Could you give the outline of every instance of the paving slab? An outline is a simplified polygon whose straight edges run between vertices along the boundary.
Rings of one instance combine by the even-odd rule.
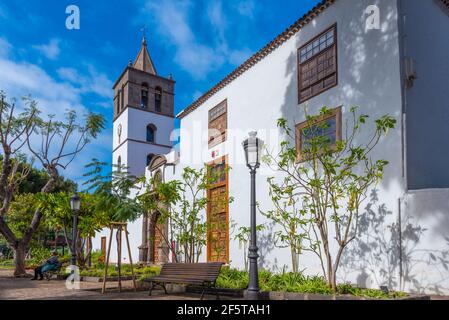
[[[61,280],[53,280],[31,281],[30,278],[13,278],[13,270],[0,269],[0,300],[199,300],[201,296],[193,294],[170,294],[166,295],[155,290],[152,296],[148,296],[148,291],[133,291],[133,286],[132,281],[122,281],[122,292],[118,292],[117,282],[107,283],[107,293],[101,294],[102,283],[80,282],[80,290],[71,290],[66,287],[65,281]]]

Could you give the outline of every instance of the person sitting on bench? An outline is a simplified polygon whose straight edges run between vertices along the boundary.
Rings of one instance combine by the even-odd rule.
[[[59,262],[58,259],[58,255],[57,251],[53,251],[52,254],[51,258],[48,259],[45,263],[38,267],[34,270],[34,276],[31,280],[43,280],[43,273],[52,270],[56,268]],[[39,279],[38,278],[39,275]]]

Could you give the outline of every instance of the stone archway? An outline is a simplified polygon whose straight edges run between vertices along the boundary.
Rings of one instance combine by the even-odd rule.
[[[142,243],[139,247],[139,259],[142,263],[157,264],[161,264],[169,261],[169,245],[167,242],[168,238],[168,225],[165,223],[161,223],[158,220],[161,212],[155,211],[153,212],[148,212],[143,215],[142,224]],[[165,165],[167,161],[164,155],[155,155],[152,159],[148,167],[148,168],[151,173],[153,185],[164,181],[164,175]]]
[[[149,234],[148,257],[149,262],[153,264],[160,264],[168,262],[169,253],[167,241],[168,227],[166,223],[162,223],[159,221],[160,213],[156,211],[151,215],[148,232]]]

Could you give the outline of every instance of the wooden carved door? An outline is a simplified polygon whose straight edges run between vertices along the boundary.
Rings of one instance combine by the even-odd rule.
[[[220,262],[229,263],[229,242],[228,191],[226,165],[224,159],[222,163],[210,165],[210,169],[214,174],[218,173],[218,178],[213,185],[208,191],[208,215],[207,213],[208,225],[207,252],[208,262]]]

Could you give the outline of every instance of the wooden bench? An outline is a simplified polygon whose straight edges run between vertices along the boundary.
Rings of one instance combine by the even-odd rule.
[[[143,280],[152,283],[148,294],[151,295],[153,290],[157,285],[164,289],[165,294],[168,294],[165,286],[167,283],[176,284],[196,285],[204,288],[201,295],[201,301],[204,296],[205,289],[210,288],[214,288],[216,284],[216,281],[219,275],[221,267],[224,264],[220,262],[215,262],[211,263],[167,263],[162,266],[160,275]],[[217,299],[219,299],[218,292],[217,293]]]

